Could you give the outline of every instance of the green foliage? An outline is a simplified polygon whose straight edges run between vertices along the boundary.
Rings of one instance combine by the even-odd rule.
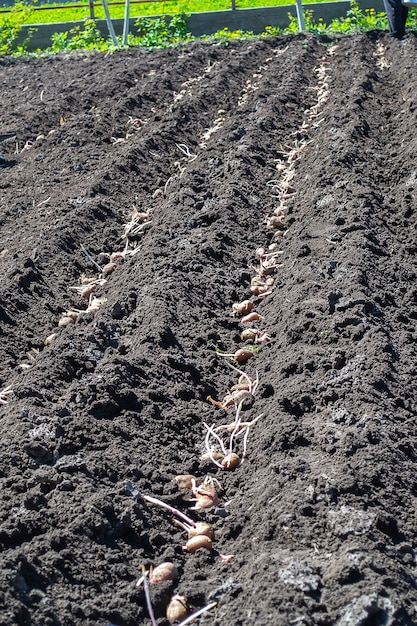
[[[54,53],[65,51],[71,51],[80,49],[89,50],[105,50],[109,48],[111,44],[105,41],[96,25],[95,21],[90,19],[85,19],[83,26],[77,26],[69,31],[52,34],[52,45],[47,51]]]
[[[305,11],[304,18],[305,20],[306,30],[315,34],[322,34],[328,32],[328,28],[321,17],[318,21],[319,22],[315,22],[313,18],[314,12],[309,10]]]
[[[316,24],[313,17],[314,13],[312,10],[304,10],[303,13],[305,24],[305,30],[311,32],[315,34],[321,34],[327,32],[328,28],[321,18],[319,20]],[[288,13],[289,23],[287,27],[284,32],[287,34],[293,34],[299,32],[299,27],[298,20],[297,16]]]
[[[291,14],[291,13],[286,14],[288,15],[289,23],[285,30],[286,35],[287,34],[293,34],[299,32],[299,26],[298,21],[296,16]]]
[[[347,13],[346,18],[337,19],[333,20],[329,27],[329,31],[333,32],[344,33],[355,31],[365,31],[377,29],[383,30],[387,28],[387,22],[385,13],[382,12],[378,13],[373,9],[366,9],[364,13],[360,8],[356,0],[351,0],[351,8]]]
[[[407,25],[413,29],[413,30],[417,30],[417,8],[410,8],[409,11],[407,21]]]
[[[169,19],[164,17],[151,19],[152,18],[139,18],[135,23],[138,33],[137,37],[133,37],[128,41],[132,45],[140,45],[146,47],[169,47],[182,42],[190,40],[192,36],[188,31],[187,16],[183,15],[177,15]]]
[[[311,9],[303,12],[305,23],[305,30],[314,34],[335,33],[345,33],[357,31],[366,31],[378,29],[383,30],[387,30],[387,22],[385,12],[376,13],[375,9],[367,9],[363,12],[360,8],[356,0],[351,0],[350,9],[347,13],[346,18],[334,19],[328,26],[321,18],[316,22],[314,19],[314,13]],[[285,31],[287,33],[295,33],[299,32],[299,27],[297,17],[289,13],[289,24]]]
[[[169,47],[195,38],[188,32],[187,15],[178,14],[171,17],[148,18],[144,17],[138,18],[135,24],[137,31],[136,35],[129,33],[128,46]],[[321,18],[316,23],[313,10],[304,9],[305,30],[315,34],[333,34],[372,30],[387,30],[387,22],[385,13],[378,13],[373,9],[361,10],[356,0],[351,0],[351,6],[345,18],[335,19],[327,26]],[[77,26],[69,31],[53,35],[52,45],[47,51],[53,53],[80,49],[105,51],[115,49],[112,41],[103,37],[94,20],[86,19],[83,26]],[[13,48],[23,24],[33,15],[33,8],[20,1],[11,13],[0,13],[0,54],[19,54],[24,52],[24,46]],[[274,26],[267,26],[261,36],[249,31],[222,29],[213,35],[203,37],[203,39],[220,42],[227,46],[231,40],[255,37],[267,37],[300,32],[296,15],[288,14],[289,24],[284,30]],[[417,9],[410,9],[407,26],[417,28]],[[162,6],[167,6],[171,2],[165,2]],[[122,46],[121,36],[118,43]],[[186,4],[190,0],[183,0]]]
[[[267,25],[262,33],[262,37],[270,37],[282,35],[284,31],[280,28],[276,26],[268,26]]]
[[[9,13],[5,13],[0,21],[0,54],[21,54],[25,53],[28,37],[21,46],[15,47],[16,41],[21,31],[23,25],[28,22],[34,11],[33,7],[28,5],[23,2],[17,2]]]
[[[245,31],[239,30],[231,31],[226,27],[222,29],[211,35],[207,35],[202,37],[202,39],[210,41],[216,40],[215,41],[227,43],[231,40],[238,39],[247,39],[256,36],[252,31]]]
[[[170,19],[161,17],[153,19],[147,18],[140,18],[136,21],[137,35],[128,34],[128,46],[163,47],[169,47],[192,38],[187,28],[187,17],[182,15],[177,15]],[[47,51],[53,53],[83,49],[87,50],[110,51],[114,50],[113,42],[109,39],[104,39],[94,20],[86,19],[82,27],[78,25],[69,31],[53,34],[52,39],[52,45]],[[118,37],[119,44],[122,48],[122,38]]]

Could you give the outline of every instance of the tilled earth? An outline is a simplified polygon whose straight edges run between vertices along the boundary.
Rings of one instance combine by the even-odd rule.
[[[191,612],[218,602],[194,622],[206,625],[380,625],[417,623],[416,534],[417,480],[416,369],[417,75],[417,38],[411,33],[404,42],[391,41],[385,33],[370,33],[333,40],[305,35],[222,44],[198,43],[162,52],[133,49],[108,55],[90,54],[0,61],[0,133],[16,132],[16,137],[0,145],[6,164],[0,171],[0,257],[1,521],[0,624],[136,626],[151,624],[143,587],[136,584],[143,571],[168,560],[178,566],[178,580],[150,585],[150,594],[157,625],[166,626],[165,610],[172,595],[186,596]],[[187,535],[169,512],[143,498],[150,495],[215,528],[213,550],[184,551]],[[203,511],[192,510],[192,491],[180,489],[174,477],[188,473],[218,492],[219,504]],[[230,364],[242,371],[253,386],[224,409],[206,398],[222,403],[241,375]],[[236,470],[223,470],[209,459],[222,461],[220,440],[244,461]],[[244,324],[231,305],[250,299],[261,319]],[[244,346],[253,351],[244,365],[218,352],[233,354]],[[258,344],[243,341],[239,334],[250,325]]]

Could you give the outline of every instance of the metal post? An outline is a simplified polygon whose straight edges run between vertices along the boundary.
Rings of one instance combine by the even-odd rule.
[[[300,32],[301,31],[305,31],[305,24],[302,7],[302,0],[296,0],[296,7],[298,22]]]
[[[125,0],[125,9],[124,18],[123,39],[123,45],[127,46],[128,44],[129,25],[130,7],[130,0]]]
[[[109,33],[113,42],[114,45],[117,49],[118,45],[118,42],[111,19],[108,6],[107,0],[102,0],[103,7],[105,12],[107,25],[108,27]]]
[[[91,20],[95,20],[94,7],[94,0],[89,0],[89,6],[90,18]]]

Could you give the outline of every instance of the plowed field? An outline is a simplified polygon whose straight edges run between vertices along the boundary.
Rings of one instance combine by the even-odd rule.
[[[0,133],[16,132],[16,138],[0,144],[6,163],[0,170],[0,333],[1,447],[0,572],[1,624],[135,626],[151,624],[142,585],[136,585],[143,571],[168,560],[178,566],[178,579],[150,585],[150,595],[158,626],[166,626],[165,607],[174,593],[187,597],[190,613],[217,601],[195,624],[223,626],[417,624],[416,533],[417,482],[416,365],[417,39],[412,33],[401,43],[380,32],[332,40],[305,35],[221,44],[197,43],[166,51],[127,50],[108,55],[90,54],[0,61]],[[187,533],[166,509],[145,499],[152,496],[215,528],[212,550],[186,551]],[[249,299],[260,319],[245,324],[233,305]],[[176,475],[194,475],[194,492],[177,484]],[[220,467],[231,450],[242,463],[233,470]],[[226,355],[245,348],[244,363]],[[250,340],[240,338],[247,328],[254,329]]]

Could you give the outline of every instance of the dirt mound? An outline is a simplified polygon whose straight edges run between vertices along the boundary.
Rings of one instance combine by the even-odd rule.
[[[165,609],[173,593],[185,595],[192,611],[217,602],[197,623],[265,626],[272,624],[412,624],[417,622],[415,559],[416,523],[416,228],[416,38],[411,34],[403,43],[377,33],[345,37],[338,41],[301,36],[219,44],[197,44],[166,51],[127,50],[108,55],[89,54],[1,61],[0,133],[16,132],[16,139],[2,144],[0,257],[1,521],[1,624],[150,625],[143,587],[136,585],[142,569],[170,560],[178,567],[179,579],[150,586],[157,624],[166,625]],[[171,513],[143,498],[152,496],[215,528],[214,550],[184,551],[188,533],[173,522]],[[214,506],[192,511],[192,491],[177,487],[176,475],[193,474],[198,507],[212,498]],[[232,306],[249,298],[261,319],[245,324]],[[231,449],[244,463],[229,472],[219,467]],[[245,348],[244,363],[224,355]],[[240,338],[246,328],[255,329],[250,340]]]

